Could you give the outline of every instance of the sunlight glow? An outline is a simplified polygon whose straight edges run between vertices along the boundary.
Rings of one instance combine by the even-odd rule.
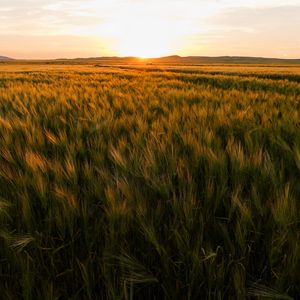
[[[252,0],[248,1],[236,0],[101,0],[32,0],[25,1],[17,0],[0,1],[0,55],[9,56],[16,58],[43,58],[117,56],[134,56],[143,58],[173,55],[201,55],[220,56],[225,55],[281,57],[298,58],[300,51],[299,31],[300,27],[300,0]]]
[[[180,23],[178,23],[158,17],[154,18],[144,17],[139,16],[132,18],[123,15],[123,17],[118,19],[118,20],[108,24],[105,30],[107,35],[114,38],[115,43],[114,50],[118,55],[125,56],[134,56],[144,58],[153,58],[172,54],[176,51],[176,47],[178,42],[184,34],[186,26]]]

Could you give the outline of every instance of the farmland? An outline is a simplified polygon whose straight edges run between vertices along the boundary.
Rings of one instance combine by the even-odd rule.
[[[300,67],[296,65],[224,65],[178,66],[138,64],[128,65],[104,65],[95,63],[85,64],[0,63],[0,299],[247,299],[297,299],[300,293]]]

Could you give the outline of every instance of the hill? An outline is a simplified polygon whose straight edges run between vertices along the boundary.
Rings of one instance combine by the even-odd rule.
[[[180,63],[203,64],[211,63],[230,64],[249,64],[247,63],[254,64],[278,64],[285,63],[283,64],[289,63],[296,64],[300,64],[300,59],[284,59],[274,58],[254,57],[232,56],[208,57],[210,56],[191,56],[183,57],[175,55],[176,56],[170,56],[154,59],[151,60],[163,63]]]
[[[300,64],[300,59],[287,59],[273,58],[255,57],[233,56],[221,56],[217,57],[203,56],[189,56],[183,57],[175,55],[156,58],[147,58],[142,60],[146,63],[178,64],[193,64],[197,65],[204,64]],[[86,61],[113,63],[129,63],[140,62],[141,59],[137,57],[93,57],[89,58],[81,58],[71,59],[71,61],[81,61],[88,62]],[[65,59],[57,60],[58,61],[65,61]]]
[[[25,63],[30,63],[65,64],[92,64],[96,63],[106,65],[135,64],[157,64],[180,65],[209,65],[214,64],[219,65],[230,64],[234,64],[238,65],[243,64],[256,64],[265,65],[269,64],[294,65],[300,65],[300,59],[289,59],[273,58],[257,57],[235,56],[221,56],[217,57],[203,56],[188,56],[184,57],[175,55],[156,58],[144,58],[144,59],[137,57],[119,57],[115,56],[109,57],[99,57],[79,58],[71,59],[65,58],[45,60],[15,60],[11,58],[3,56],[0,56],[0,61],[13,61]]]
[[[15,60],[9,57],[4,56],[0,56],[0,61],[10,61]]]

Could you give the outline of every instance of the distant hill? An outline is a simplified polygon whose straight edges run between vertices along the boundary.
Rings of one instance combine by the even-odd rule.
[[[180,63],[203,64],[211,63],[224,64],[243,64],[247,63],[254,64],[265,64],[263,63],[270,64],[283,64],[281,63],[288,64],[300,64],[300,59],[284,59],[274,58],[254,57],[232,56],[209,57],[207,56],[193,56],[181,57],[176,55],[174,56],[170,56],[154,59],[152,59],[153,62],[168,63]]]
[[[204,56],[188,56],[184,57],[175,55],[156,58],[149,58],[143,59],[136,57],[119,57],[115,56],[109,57],[97,57],[81,58],[69,59],[65,58],[45,60],[17,60],[17,61],[26,63],[31,62],[53,64],[95,64],[95,63],[104,65],[109,64],[115,65],[124,64],[170,64],[195,65],[218,64],[281,64],[285,65],[294,64],[300,64],[300,59],[289,59],[273,58],[257,57],[235,56],[220,56],[216,57]],[[0,61],[13,61],[14,59],[4,56],[0,56]]]
[[[4,56],[0,56],[0,61],[10,61],[15,60],[9,57]]]
[[[203,56],[192,56],[182,57],[177,55],[168,56],[157,58],[149,58],[141,60],[146,63],[169,64],[191,64],[195,65],[206,64],[300,64],[300,59],[287,59],[273,58],[255,57],[233,56],[221,56],[217,57]],[[137,57],[93,57],[89,58],[65,59],[60,59],[55,61],[61,61],[86,62],[113,63],[140,63],[141,59]]]

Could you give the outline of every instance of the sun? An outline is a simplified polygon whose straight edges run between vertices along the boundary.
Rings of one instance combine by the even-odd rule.
[[[119,55],[126,56],[133,56],[143,58],[151,58],[164,56],[170,54],[172,49],[171,45],[169,41],[160,36],[156,36],[138,32],[136,33],[132,33],[120,38],[118,42],[118,47],[117,52],[118,50]]]
[[[167,30],[168,26],[163,20],[150,20],[144,19],[142,20],[137,18],[133,21],[126,23],[124,21],[123,25],[122,34],[118,36],[118,41],[117,48],[118,52],[122,55],[129,56],[136,56],[144,58],[164,56],[170,54],[174,45],[174,38],[170,30]]]
[[[133,56],[143,58],[154,58],[169,55],[174,53],[176,49],[176,42],[178,41],[180,33],[180,28],[176,28],[176,24],[172,24],[168,19],[156,17],[151,17],[143,15],[144,16],[135,16],[131,18],[125,17],[120,18],[118,21],[114,20],[114,23],[107,27],[107,32],[114,40],[114,52],[120,56]]]

